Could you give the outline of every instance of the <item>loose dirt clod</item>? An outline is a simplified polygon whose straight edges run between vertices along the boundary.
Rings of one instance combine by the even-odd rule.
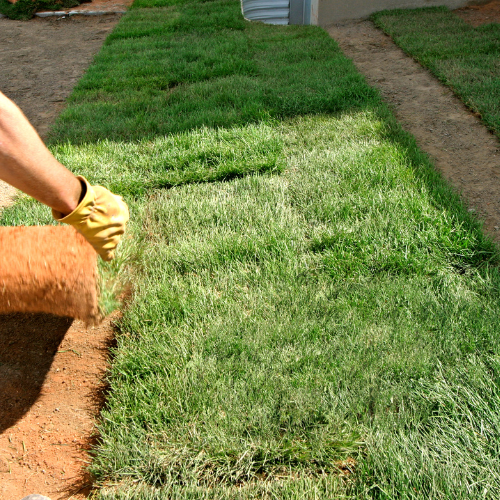
[[[70,226],[59,226],[23,227],[0,227],[0,313],[48,313],[82,320],[89,324],[95,324],[99,318],[97,286],[97,262],[96,253],[86,240]]]

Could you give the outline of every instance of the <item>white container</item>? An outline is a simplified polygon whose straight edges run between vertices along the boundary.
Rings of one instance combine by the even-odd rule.
[[[251,21],[260,21],[268,24],[289,25],[290,8],[290,0],[242,0],[242,11],[245,18]]]

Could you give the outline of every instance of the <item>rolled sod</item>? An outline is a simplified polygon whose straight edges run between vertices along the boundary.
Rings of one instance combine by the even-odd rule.
[[[19,313],[48,313],[82,320],[89,324],[94,324],[99,321],[97,255],[88,242],[70,226],[36,226],[0,227],[0,314]]]

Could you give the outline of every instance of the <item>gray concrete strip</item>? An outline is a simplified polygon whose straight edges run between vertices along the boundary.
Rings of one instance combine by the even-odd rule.
[[[114,15],[120,14],[124,14],[127,12],[124,10],[119,10],[115,11],[68,11],[70,12],[62,11],[56,11],[38,12],[33,15],[41,18],[50,17],[59,17],[79,15],[86,16]]]
[[[79,15],[86,16],[94,16],[107,15],[114,14],[112,15],[124,14],[128,11],[124,10],[119,10],[107,11],[109,10],[101,11],[78,11],[75,10],[71,11],[51,11],[37,12],[33,15],[40,18],[53,17],[59,17]],[[0,13],[0,19],[8,17]]]
[[[116,10],[114,11],[72,11],[68,12],[68,15],[76,15],[91,16],[97,15],[118,14],[124,14],[128,11],[124,10]]]
[[[369,84],[377,87],[403,127],[415,137],[420,148],[430,156],[437,168],[450,183],[459,191],[469,207],[469,212],[475,212],[480,220],[484,221],[484,228],[496,241],[500,243],[500,141],[486,127],[452,92],[393,43],[389,37],[379,30],[369,21],[353,21],[329,26],[325,29],[339,44],[344,53],[351,58],[360,72],[364,74]]]
[[[67,14],[65,11],[50,11],[48,12],[38,12],[34,14],[37,17],[42,17],[40,18],[49,17],[58,17],[63,16]]]

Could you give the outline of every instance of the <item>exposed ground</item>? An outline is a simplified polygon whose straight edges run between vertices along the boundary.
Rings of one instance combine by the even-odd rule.
[[[108,353],[113,337],[112,318],[108,318],[100,327],[87,328],[79,321],[48,315],[27,315],[18,314],[0,317],[0,399],[2,403],[0,414],[0,498],[7,500],[18,500],[28,494],[38,492],[49,496],[53,500],[70,498],[77,499],[85,498],[90,490],[91,482],[84,469],[93,440],[94,420],[103,402],[104,383],[103,379],[107,366]]]
[[[0,323],[0,444],[0,499],[17,500],[30,493],[36,492],[48,495],[54,500],[65,498],[84,498],[89,490],[89,480],[82,467],[88,459],[87,450],[91,446],[94,420],[102,403],[103,377],[113,332],[110,320],[99,328],[87,329],[81,324],[68,319],[37,315],[2,316]],[[391,40],[365,21],[334,26],[329,30],[371,83],[378,86],[405,127],[416,136],[421,147],[431,155],[444,173],[470,201],[471,205],[486,221],[486,229],[496,235],[495,226],[500,226],[500,195],[494,185],[500,174],[499,142],[442,86],[392,44]],[[0,20],[1,65],[0,88],[20,105],[41,135],[45,135],[64,104],[64,100],[117,20],[117,16],[36,19],[28,22]],[[499,19],[486,6],[481,9],[462,10],[460,15],[482,17],[488,22]],[[0,188],[0,206],[8,202],[10,194],[3,198]],[[68,47],[78,47],[77,58]]]
[[[454,12],[463,19],[475,27],[495,22],[500,22],[500,0],[493,0],[493,1],[483,5],[472,6],[458,9]]]
[[[0,499],[16,500],[35,492],[47,495],[53,500],[68,498],[78,499],[87,497],[89,480],[83,467],[88,459],[87,453],[93,438],[94,421],[102,401],[103,377],[106,370],[109,348],[113,338],[112,317],[97,328],[87,328],[80,322],[48,315],[24,315],[0,316],[0,457]],[[0,67],[0,89],[20,106],[42,137],[46,135],[74,85],[81,76],[120,16],[107,15],[98,17],[83,17],[35,19],[25,22],[0,19]],[[0,206],[10,203],[14,190],[0,187]]]

